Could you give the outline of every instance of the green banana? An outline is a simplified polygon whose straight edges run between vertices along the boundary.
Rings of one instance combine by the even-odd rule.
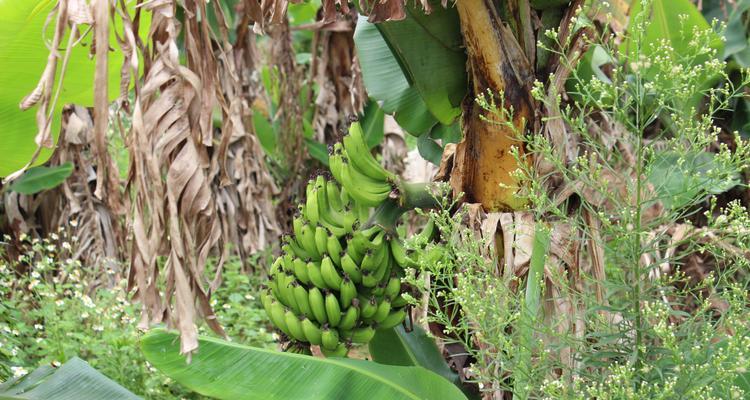
[[[344,168],[343,161],[343,147],[341,143],[336,143],[333,148],[333,152],[329,156],[329,169],[336,180],[343,186],[343,172]],[[342,202],[344,189],[342,186]]]
[[[271,302],[270,307],[271,312],[269,315],[269,317],[276,327],[277,327],[284,333],[288,336],[292,337],[285,320],[285,310],[283,305],[279,302]]]
[[[325,298],[325,304],[326,314],[328,318],[328,322],[329,326],[334,327],[338,326],[341,320],[341,309],[338,301],[336,297],[332,292],[327,292]]]
[[[317,321],[321,324],[327,323],[327,317],[324,298],[322,292],[317,287],[313,287],[308,290],[309,302],[310,307],[313,315]]]
[[[361,283],[362,279],[362,274],[358,266],[354,261],[351,256],[347,253],[343,253],[341,257],[341,266],[342,270],[346,273],[355,284]]]
[[[301,258],[296,258],[292,261],[294,274],[302,283],[306,284],[310,284],[311,281],[308,272],[307,263],[302,260]]]
[[[313,229],[308,223],[304,223],[301,229],[300,234],[302,235],[297,237],[297,241],[308,254],[311,254],[313,259],[320,259],[321,257],[317,250],[315,242],[315,234]]]
[[[406,315],[405,309],[401,308],[388,314],[388,316],[379,323],[377,329],[387,329],[395,327],[403,321]]]
[[[280,257],[273,262],[271,267],[269,271],[270,274],[274,275],[279,272],[283,270],[284,270],[283,261],[284,260]]]
[[[371,296],[370,298],[360,303],[361,304],[360,315],[363,318],[367,319],[372,317],[376,313],[378,308],[378,304],[376,298]]]
[[[356,168],[372,179],[382,181],[393,180],[395,176],[382,167],[380,163],[373,157],[371,152],[365,141],[360,123],[353,123],[349,129],[349,135],[343,138],[343,144],[348,156],[352,159]]]
[[[342,278],[334,266],[332,260],[327,255],[321,262],[321,273],[324,280],[326,284],[330,289],[339,290],[342,282]]]
[[[290,308],[295,312],[299,313],[300,311],[295,299],[292,287],[291,286],[295,278],[282,272],[276,276],[280,278],[278,283],[280,296],[278,299],[280,301],[286,306]]]
[[[355,298],[352,302],[351,306],[344,313],[338,326],[339,331],[345,331],[353,329],[358,321],[360,311],[359,304],[359,300]]]
[[[327,245],[328,233],[326,229],[322,225],[318,225],[315,229],[314,237],[316,249],[319,254],[323,255],[327,253]]]
[[[290,310],[287,310],[285,314],[285,321],[286,323],[292,338],[301,341],[307,341],[303,331],[301,322],[296,314]]]
[[[407,265],[407,261],[406,252],[401,241],[396,238],[389,241],[390,250],[393,257],[396,262],[401,268],[405,268]]]
[[[307,272],[310,280],[317,288],[324,289],[328,287],[322,275],[321,270],[321,266],[318,262],[312,261],[308,261],[306,265],[307,267]]]
[[[392,300],[401,293],[401,281],[399,277],[393,276],[388,281],[384,291],[384,296],[390,300]]]
[[[309,294],[307,290],[303,286],[295,284],[293,288],[293,292],[296,302],[301,313],[302,314],[309,317],[313,316],[312,314],[312,310],[309,303]]]
[[[404,295],[397,295],[391,302],[392,307],[395,308],[403,307],[407,305],[408,303],[407,299],[402,296]]]
[[[344,309],[348,308],[351,304],[353,299],[355,299],[357,295],[357,291],[356,286],[352,281],[349,276],[345,274],[343,278],[342,283],[340,287],[340,301],[341,305]]]
[[[301,323],[304,336],[305,334],[306,341],[314,345],[320,345],[322,342],[322,330],[313,322],[308,318],[304,318]]]
[[[369,326],[354,329],[352,334],[351,341],[355,343],[367,343],[371,340],[375,333],[375,329]]]
[[[330,181],[326,181],[326,185],[325,190],[327,199],[329,206],[336,210],[343,210],[345,205],[342,200],[342,196],[341,191],[338,186],[334,183]]]
[[[306,196],[305,209],[306,213],[304,215],[311,224],[316,225],[319,221],[319,207],[317,203],[317,197],[316,188],[312,180],[307,184],[306,192]]]
[[[391,310],[391,302],[387,299],[383,299],[379,304],[377,309],[375,313],[372,318],[375,322],[379,323],[383,321],[389,314]]]
[[[334,350],[330,350],[324,347],[321,347],[321,352],[324,356],[329,357],[346,357],[347,354],[349,350],[347,346],[342,343],[341,342]]]
[[[342,159],[343,167],[341,170],[341,184],[346,188],[350,196],[363,205],[374,207],[380,204],[388,198],[392,189],[389,184],[365,179],[365,176],[357,173],[353,168],[349,167],[346,159]]]
[[[336,350],[339,346],[339,335],[336,329],[331,329],[328,325],[325,325],[322,330],[321,340],[323,349],[331,351]]]
[[[341,256],[343,252],[343,248],[342,248],[338,238],[335,236],[331,235],[327,237],[327,241],[326,245],[327,253],[331,258],[335,265],[341,266]]]

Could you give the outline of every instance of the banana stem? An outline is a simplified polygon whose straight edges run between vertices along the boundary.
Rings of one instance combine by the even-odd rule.
[[[409,183],[401,182],[398,186],[398,197],[389,199],[384,202],[378,207],[373,215],[365,226],[379,225],[386,229],[390,230],[394,229],[401,215],[410,210],[418,208],[425,209],[430,209],[440,207],[440,202],[435,198],[434,191],[430,189],[436,184],[430,183]]]
[[[439,199],[436,198],[435,191],[431,190],[435,184],[431,183],[404,183],[399,186],[400,195],[399,202],[401,206],[406,209],[413,209],[417,208],[428,209],[438,208],[440,205]]]

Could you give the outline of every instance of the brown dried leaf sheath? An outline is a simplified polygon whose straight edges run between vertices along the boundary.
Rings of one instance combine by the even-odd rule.
[[[468,56],[469,72],[472,84],[473,93],[468,96],[464,106],[463,125],[464,140],[457,147],[451,182],[455,192],[464,192],[467,196],[467,201],[480,203],[488,211],[509,210],[518,209],[524,202],[515,196],[519,184],[511,173],[520,167],[510,151],[514,145],[523,157],[523,145],[517,136],[525,130],[526,123],[532,121],[533,113],[530,85],[533,81],[532,71],[522,49],[509,29],[502,24],[490,0],[462,0],[456,3]],[[513,111],[512,122],[499,115],[488,112],[473,101],[473,96],[489,92],[493,96],[503,94],[505,109]],[[496,101],[498,107],[502,102]]]

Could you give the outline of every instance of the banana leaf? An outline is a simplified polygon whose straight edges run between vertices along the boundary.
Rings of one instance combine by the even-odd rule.
[[[20,111],[19,105],[22,99],[34,90],[45,67],[49,51],[46,46],[54,29],[54,19],[43,36],[45,22],[51,9],[57,4],[57,0],[13,0],[0,2],[0,97],[0,177],[4,177],[26,165],[37,147],[34,141],[37,131],[35,107],[26,111]],[[93,35],[90,31],[88,37],[72,49],[59,98],[53,111],[52,135],[56,138],[60,127],[60,113],[64,105],[72,103],[88,106],[93,105],[93,92],[95,61],[89,57],[90,45]],[[112,100],[119,94],[119,84],[120,70],[124,57],[120,50],[109,52],[109,95]],[[146,12],[141,20],[141,36],[145,36],[150,23]],[[35,163],[41,164],[52,154],[51,149],[44,149]],[[113,49],[119,49],[113,31],[109,40]],[[60,60],[57,70],[58,80],[62,64]],[[87,26],[77,28],[83,34]],[[67,34],[62,43],[67,44]]]
[[[52,167],[39,166],[30,168],[26,172],[13,182],[9,188],[12,191],[27,195],[38,193],[42,191],[54,188],[64,182],[72,173],[74,168],[72,162],[67,162],[61,165]]]
[[[387,366],[368,361],[339,358],[319,358],[244,346],[213,338],[201,337],[199,350],[188,363],[179,353],[179,342],[177,334],[158,329],[149,333],[142,339],[142,349],[148,361],[162,372],[195,392],[218,399],[248,400],[327,399],[367,400],[372,399],[408,399],[457,400],[466,398],[459,389],[435,373],[420,367]]]
[[[430,112],[414,86],[409,82],[392,52],[375,25],[368,22],[366,17],[360,16],[355,31],[354,38],[362,71],[363,79],[368,93],[379,105],[384,112],[394,116],[399,125],[410,134],[417,136],[430,130],[437,122]]]
[[[415,325],[410,333],[401,325],[391,329],[377,331],[375,335],[369,344],[369,351],[374,361],[382,364],[404,366],[420,366],[428,369],[438,374],[458,387],[463,389],[459,376],[448,366],[434,340],[421,328]]]
[[[78,358],[73,358],[58,368],[47,365],[40,367],[29,374],[20,378],[10,380],[0,385],[0,400],[46,400],[50,399],[61,400],[136,400],[140,398],[125,389],[96,370],[84,361]]]

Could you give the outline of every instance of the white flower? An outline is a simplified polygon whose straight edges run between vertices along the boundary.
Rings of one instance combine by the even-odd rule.
[[[35,324],[34,327],[36,330],[42,330],[44,329],[44,325],[40,324]]]
[[[250,295],[251,294],[247,294],[243,297],[245,297],[245,299],[249,300],[253,300],[255,299],[254,296]]]
[[[67,242],[63,242],[62,245],[62,247],[66,250],[70,251],[72,247],[71,248],[71,244]]]
[[[92,327],[94,331],[101,332],[105,329],[104,328],[102,325],[96,325]]]
[[[19,378],[24,376],[29,373],[28,372],[25,368],[21,367],[17,367],[15,366],[10,368],[13,373],[13,375],[15,378]]]
[[[65,304],[64,300],[58,300],[54,303],[59,307],[60,307],[64,305]]]

